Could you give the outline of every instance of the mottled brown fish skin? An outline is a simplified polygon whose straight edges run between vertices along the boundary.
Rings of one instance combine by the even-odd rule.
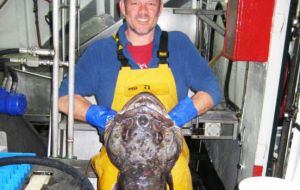
[[[112,162],[120,171],[117,183],[115,186],[115,190],[166,190],[167,179],[173,166],[178,158],[182,148],[182,143],[183,137],[180,130],[169,117],[167,112],[161,102],[156,97],[149,93],[141,93],[132,98],[116,116],[108,124],[104,136],[105,144],[109,157]]]

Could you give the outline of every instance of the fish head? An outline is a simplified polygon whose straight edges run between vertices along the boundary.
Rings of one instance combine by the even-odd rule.
[[[155,96],[149,93],[142,93],[133,97],[113,119],[107,124],[104,136],[104,140],[108,155],[113,164],[119,169],[121,174],[124,174],[132,179],[142,179],[147,181],[147,177],[155,175],[160,176],[163,174],[169,174],[180,154],[182,149],[183,136],[180,129],[172,121],[163,105]]]

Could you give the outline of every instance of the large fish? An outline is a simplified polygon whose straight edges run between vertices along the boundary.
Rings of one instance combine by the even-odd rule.
[[[156,97],[149,93],[141,93],[132,98],[116,116],[107,124],[104,136],[105,145],[110,159],[112,162],[120,171],[117,182],[114,188],[116,190],[166,190],[166,184],[169,184],[169,189],[173,189],[172,180],[170,172],[180,154],[182,147],[183,136],[180,130],[169,117],[167,112],[162,104]]]

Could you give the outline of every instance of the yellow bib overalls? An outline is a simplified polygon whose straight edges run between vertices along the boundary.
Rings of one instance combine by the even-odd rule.
[[[127,102],[134,96],[142,92],[149,92],[155,95],[163,104],[168,112],[178,103],[177,97],[175,81],[171,70],[167,64],[159,64],[158,68],[142,69],[134,70],[129,67],[121,67],[118,76],[112,106],[113,110],[120,111]],[[98,189],[105,190],[113,190],[113,187],[117,180],[118,170],[109,160],[105,147],[103,146],[100,152],[92,158],[92,165],[98,176]],[[192,183],[190,171],[188,166],[189,160],[189,151],[184,139],[183,142],[183,149],[171,172],[173,180],[174,190],[192,190]]]

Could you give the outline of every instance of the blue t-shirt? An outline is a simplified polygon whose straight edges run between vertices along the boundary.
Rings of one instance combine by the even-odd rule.
[[[97,40],[88,47],[79,59],[75,67],[75,94],[83,96],[88,96],[95,95],[97,103],[107,107],[111,107],[116,83],[121,64],[117,58],[117,45],[113,37],[106,38]],[[203,58],[187,36],[181,32],[174,31],[168,33],[168,47],[169,55],[168,62],[174,76],[176,84],[178,100],[185,98],[188,94],[188,90],[190,89],[194,91],[205,91],[213,98],[214,105],[218,104],[221,98],[221,93],[217,79],[212,70],[208,65],[207,61]],[[123,47],[123,55],[128,58],[129,63],[133,69],[139,69],[139,66],[135,63],[126,46],[129,42],[125,36],[125,32],[127,29],[127,24],[125,23],[119,28],[119,38],[120,42]],[[156,26],[154,40],[152,58],[148,66],[150,68],[157,68],[160,59],[157,56],[157,52],[159,45],[161,30],[159,26]],[[68,78],[66,77],[63,81],[59,90],[59,96],[63,96],[68,94]]]

